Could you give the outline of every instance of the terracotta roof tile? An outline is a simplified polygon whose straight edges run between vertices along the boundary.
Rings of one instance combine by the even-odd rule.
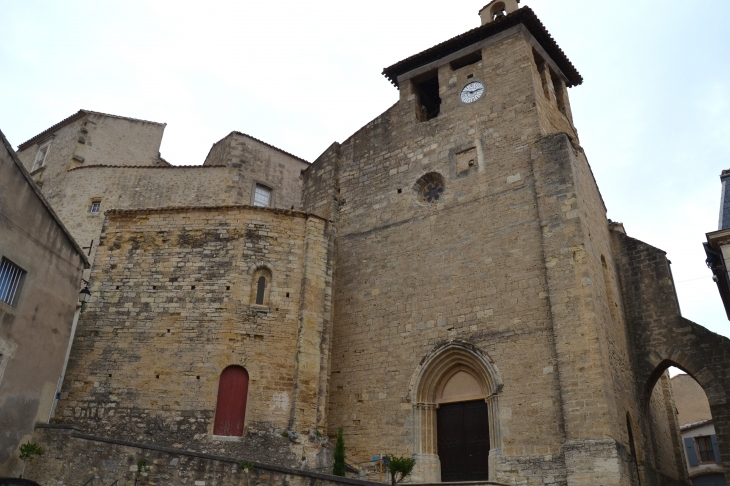
[[[701,420],[681,425],[680,427],[680,431],[684,431],[693,429],[713,422],[713,420],[711,419],[703,419],[705,420]]]
[[[19,145],[18,150],[23,150],[40,140],[51,134],[60,128],[82,118],[87,115],[97,115],[120,119],[154,124],[166,126],[166,123],[162,123],[138,119],[103,113],[89,110],[81,109],[76,113],[59,122]]]
[[[142,213],[151,212],[173,212],[190,211],[242,209],[271,212],[277,214],[305,217],[313,217],[326,221],[326,219],[315,214],[302,211],[285,209],[247,205],[223,205],[219,206],[172,206],[156,208],[120,209],[112,209],[105,211],[105,215]]]
[[[384,69],[382,74],[387,78],[397,87],[397,80],[398,76],[476,43],[517,25],[523,24],[535,38],[547,53],[568,78],[568,87],[582,84],[583,79],[576,69],[536,15],[529,7],[523,7],[506,16],[457,36],[419,53],[409,57]]]
[[[274,149],[284,154],[292,157],[296,159],[309,165],[312,163],[302,158],[292,154],[286,151],[261,140],[248,134],[238,131],[234,131],[230,133],[235,133],[247,137],[264,145]]]
[[[82,169],[99,168],[120,168],[153,169],[161,169],[165,170],[170,169],[199,168],[215,168],[228,167],[225,165],[182,165],[178,166],[170,165],[165,166],[157,165],[122,165],[100,164],[95,164],[91,165],[82,165],[68,170],[68,172]]]

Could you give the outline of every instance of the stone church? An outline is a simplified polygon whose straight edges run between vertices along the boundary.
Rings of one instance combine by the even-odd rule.
[[[479,481],[483,484],[556,485],[684,485],[688,482],[667,368],[676,365],[694,377],[707,392],[724,463],[730,465],[730,342],[681,316],[667,257],[663,251],[628,236],[622,224],[611,222],[575,127],[567,91],[584,80],[532,10],[507,0],[491,2],[479,12],[482,25],[385,68],[383,74],[399,92],[397,102],[342,143],[334,143],[311,163],[238,131],[214,144],[202,166],[173,166],[159,156],[164,124],[82,110],[20,145],[18,155],[62,221],[89,255],[91,300],[81,311],[70,357],[50,423],[37,425],[33,437],[48,453],[27,469],[27,475],[54,484],[111,484],[134,473],[139,458],[149,458],[148,484],[241,484],[235,461],[251,461],[263,470],[329,474],[333,439],[342,425],[350,468],[367,476],[368,461],[381,453],[415,457],[414,483]]]

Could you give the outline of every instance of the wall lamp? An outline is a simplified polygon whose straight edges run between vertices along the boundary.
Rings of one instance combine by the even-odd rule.
[[[87,280],[81,279],[85,286],[79,293],[79,299],[82,305],[82,306],[88,302],[89,302],[91,296],[91,292],[88,287],[89,283]]]

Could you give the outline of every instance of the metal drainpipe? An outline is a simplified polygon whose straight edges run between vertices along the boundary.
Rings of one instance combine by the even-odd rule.
[[[67,367],[78,321],[82,305],[77,305],[72,324],[72,326],[68,344],[61,375],[59,377],[56,388],[53,401],[47,421],[49,423],[54,414],[57,403],[60,397],[60,393]]]

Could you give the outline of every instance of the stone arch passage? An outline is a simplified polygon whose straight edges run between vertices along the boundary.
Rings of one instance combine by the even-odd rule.
[[[501,448],[501,438],[499,420],[498,394],[502,388],[502,382],[497,369],[488,357],[474,345],[461,342],[450,342],[436,348],[421,362],[412,379],[408,397],[412,404],[413,424],[413,454],[417,461],[414,473],[414,481],[427,482],[441,482],[441,462],[438,454],[437,411],[439,407],[457,403],[486,403],[487,412],[483,426],[487,430],[490,450],[494,451]],[[493,474],[493,468],[489,467],[489,475]]]
[[[618,271],[622,297],[632,348],[632,359],[635,372],[636,391],[645,417],[652,391],[668,367],[674,366],[689,374],[703,387],[709,401],[726,477],[730,482],[730,341],[683,317],[680,311],[669,262],[665,252],[611,228],[612,246]],[[642,420],[642,430],[647,420]]]

